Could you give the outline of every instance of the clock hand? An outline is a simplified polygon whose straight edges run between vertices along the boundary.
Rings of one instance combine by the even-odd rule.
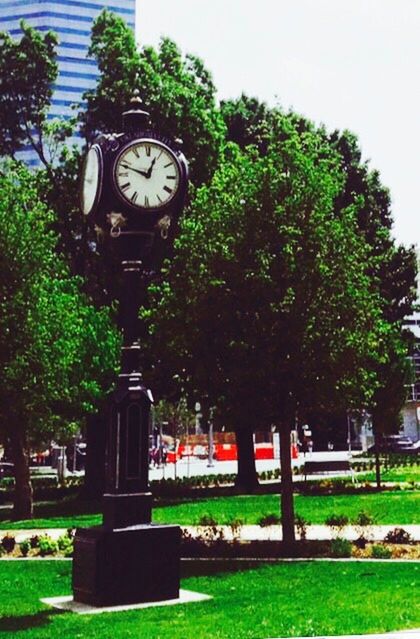
[[[145,172],[143,171],[127,165],[122,164],[120,165],[124,167],[123,168],[131,170],[138,173],[144,177],[147,178],[151,177],[150,176],[149,172],[150,170],[150,168],[148,172]]]
[[[146,177],[149,179],[151,177],[153,169],[155,163],[157,158],[155,157],[152,161],[152,162],[145,176]]]

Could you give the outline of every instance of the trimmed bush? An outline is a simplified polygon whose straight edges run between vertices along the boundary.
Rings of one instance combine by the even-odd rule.
[[[346,558],[352,556],[352,544],[349,540],[339,537],[331,541],[331,556],[338,558]]]
[[[384,546],[380,545],[372,545],[370,552],[371,557],[377,559],[387,559],[391,558],[392,554],[391,550]]]
[[[55,554],[58,550],[58,546],[57,541],[53,540],[49,535],[44,535],[39,538],[38,544],[40,555],[43,556],[51,555]]]
[[[257,522],[260,527],[267,527],[273,525],[279,525],[281,521],[280,516],[276,514],[271,513],[263,516]]]
[[[413,542],[412,536],[404,529],[400,527],[397,527],[392,530],[388,532],[384,539],[385,542],[396,544],[409,544]]]
[[[16,543],[15,537],[11,535],[7,534],[1,539],[1,544],[6,553],[10,553],[14,550]]]

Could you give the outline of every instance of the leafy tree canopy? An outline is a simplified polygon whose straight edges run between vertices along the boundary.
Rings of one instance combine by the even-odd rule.
[[[111,323],[108,310],[96,310],[81,292],[81,280],[71,277],[65,264],[56,252],[57,237],[51,229],[54,217],[38,199],[34,177],[22,167],[5,164],[0,175],[0,358],[2,369],[0,389],[1,425],[3,429],[24,428],[28,439],[35,443],[52,436],[57,437],[57,428],[78,420],[84,411],[93,411],[95,402],[110,388],[116,370],[119,338]]]
[[[152,309],[145,313],[159,342],[159,353],[169,365],[168,377],[183,371],[183,382],[200,396],[207,394],[229,416],[234,427],[291,418],[298,403],[301,409],[333,402],[361,404],[368,401],[376,383],[371,363],[386,357],[383,347],[387,326],[381,319],[381,305],[366,269],[367,248],[357,232],[355,205],[335,214],[334,202],[343,184],[339,161],[323,138],[315,132],[298,133],[291,118],[279,116],[276,123],[276,134],[263,157],[253,149],[243,152],[232,145],[210,184],[200,189],[183,222],[173,263],[167,266],[163,283],[154,287]]]
[[[201,60],[192,55],[183,56],[175,43],[166,37],[162,39],[157,50],[152,47],[137,49],[132,30],[117,16],[105,10],[97,19],[93,27],[90,54],[96,60],[101,74],[97,87],[85,94],[87,101],[87,111],[82,117],[86,136],[90,141],[96,133],[120,130],[122,112],[127,109],[134,90],[138,89],[153,123],[158,124],[160,130],[172,137],[183,139],[185,153],[190,162],[193,181],[199,183],[208,179],[216,167],[225,132],[224,122],[216,105],[215,90],[211,77]]]
[[[22,39],[15,40],[6,32],[0,32],[0,155],[14,156],[17,150],[25,144],[31,144],[42,157],[43,154],[42,141],[52,94],[52,86],[57,77],[58,69],[56,58],[57,37],[50,31],[43,34],[27,25],[22,21],[21,26],[23,33]]]

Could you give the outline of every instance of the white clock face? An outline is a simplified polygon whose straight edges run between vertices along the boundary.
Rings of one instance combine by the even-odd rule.
[[[178,191],[180,183],[180,172],[178,163],[172,152],[164,145],[154,140],[143,139],[135,142],[122,151],[115,165],[115,182],[119,193],[130,205],[143,209],[157,209],[165,206],[174,198]]]
[[[84,163],[82,176],[81,203],[82,212],[87,215],[91,212],[95,204],[100,187],[101,172],[100,157],[100,152],[98,148],[94,146],[87,153]]]

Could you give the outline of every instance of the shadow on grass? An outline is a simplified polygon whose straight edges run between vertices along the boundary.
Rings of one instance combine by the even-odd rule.
[[[16,632],[22,630],[29,630],[38,627],[45,626],[49,624],[53,615],[59,614],[63,614],[63,612],[58,610],[44,610],[35,614],[19,616],[5,616],[0,619],[0,632]]]
[[[101,500],[82,500],[81,498],[71,497],[72,498],[63,499],[59,501],[41,502],[34,504],[34,519],[41,519],[55,517],[61,517],[83,515],[93,515],[101,512]],[[12,511],[12,506],[0,509],[0,522],[11,521]]]

